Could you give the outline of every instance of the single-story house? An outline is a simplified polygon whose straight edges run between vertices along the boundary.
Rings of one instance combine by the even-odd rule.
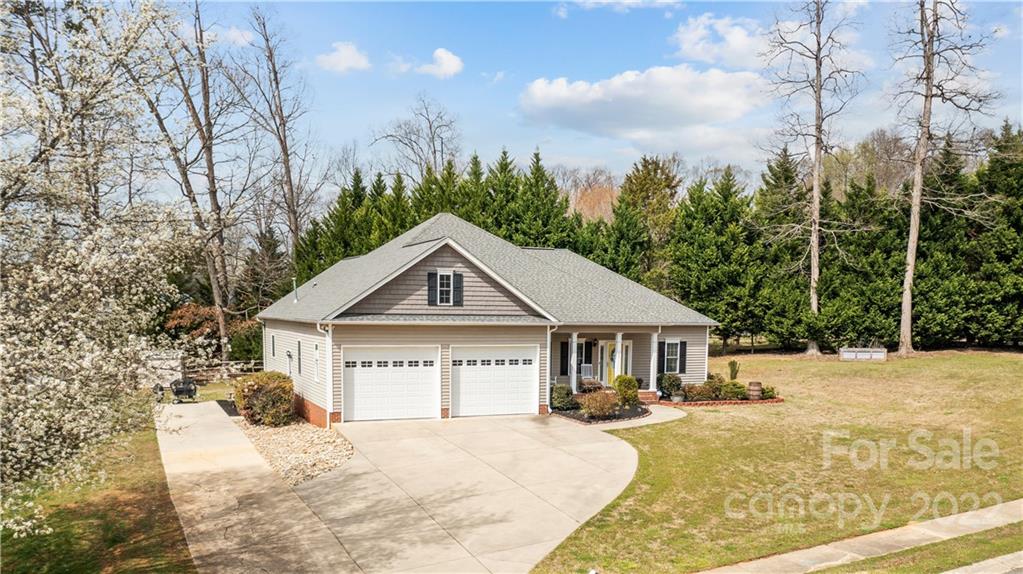
[[[678,372],[685,383],[703,382],[707,374],[708,332],[717,323],[701,314],[567,250],[518,247],[448,213],[440,213],[368,254],[344,259],[262,311],[264,368],[288,374],[293,380],[300,410],[307,420],[322,427],[344,421],[538,413],[547,413],[551,386],[557,382],[577,388],[583,377],[608,384],[624,372],[641,379],[641,397],[655,400],[657,373]]]

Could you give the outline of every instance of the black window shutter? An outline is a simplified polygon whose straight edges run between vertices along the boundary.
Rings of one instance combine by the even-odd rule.
[[[584,343],[584,359],[583,364],[587,364],[592,365],[593,361],[592,360],[592,354],[593,344],[589,340]]]
[[[438,277],[436,272],[428,272],[427,276],[428,298],[428,306],[437,306],[437,285]]]
[[[453,306],[463,306],[463,274],[459,273],[453,273],[452,276],[453,294],[452,298]]]
[[[684,342],[680,342],[679,349],[679,373],[686,373],[686,355],[687,343],[683,341]]]
[[[569,343],[566,341],[562,341],[560,344],[560,368],[559,372],[560,376],[568,376],[569,349]]]
[[[658,342],[657,355],[657,370],[658,374],[664,373],[665,367],[665,342],[661,341],[662,342]]]

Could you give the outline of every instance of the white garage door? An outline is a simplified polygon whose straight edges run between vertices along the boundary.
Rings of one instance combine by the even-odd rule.
[[[452,347],[452,416],[494,415],[536,413],[538,408],[539,371],[537,346],[492,346],[488,347]]]
[[[343,377],[343,409],[345,421],[420,418],[435,418],[440,416],[439,392],[440,384],[439,352],[437,347],[380,347],[372,348],[344,347],[342,351],[344,364]]]

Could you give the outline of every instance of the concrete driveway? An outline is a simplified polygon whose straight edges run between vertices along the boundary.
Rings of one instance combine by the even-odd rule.
[[[295,487],[295,491],[338,539],[363,572],[527,572],[581,523],[614,499],[631,480],[637,466],[637,453],[630,445],[609,434],[554,417],[522,416],[403,422],[346,423],[339,428],[356,446],[356,455],[344,467]],[[684,416],[674,408],[662,416]]]

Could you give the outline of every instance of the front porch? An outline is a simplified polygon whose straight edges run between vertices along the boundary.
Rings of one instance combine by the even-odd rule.
[[[641,400],[655,402],[659,335],[656,327],[638,327],[628,331],[608,328],[588,328],[562,327],[551,335],[551,383],[569,385],[576,394],[588,386],[609,386],[620,373],[635,376],[639,384]]]

